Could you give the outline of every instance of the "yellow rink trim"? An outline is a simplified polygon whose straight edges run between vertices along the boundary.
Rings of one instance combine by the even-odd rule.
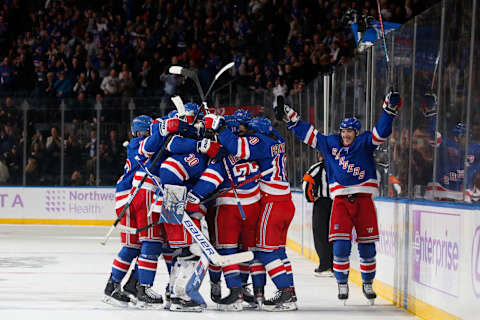
[[[111,226],[115,220],[84,220],[62,219],[18,219],[4,218],[0,218],[0,224],[33,224],[56,225],[79,225],[102,226]]]
[[[407,310],[420,318],[432,320],[439,320],[462,319],[449,313],[409,295],[407,299]],[[374,284],[374,288],[377,294],[383,298],[391,302],[398,307],[404,308],[404,296],[403,292],[379,280],[375,279]],[[315,250],[303,246],[303,252],[300,244],[293,240],[287,238],[287,246],[294,251],[299,253],[313,261],[319,264],[319,259]],[[360,286],[362,285],[361,273],[358,270],[350,268],[349,280]]]

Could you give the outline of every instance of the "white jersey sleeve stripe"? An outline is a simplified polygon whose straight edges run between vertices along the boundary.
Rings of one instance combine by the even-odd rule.
[[[372,143],[375,145],[379,145],[384,142],[385,142],[387,138],[384,138],[380,136],[376,128],[377,127],[374,127],[372,133]]]

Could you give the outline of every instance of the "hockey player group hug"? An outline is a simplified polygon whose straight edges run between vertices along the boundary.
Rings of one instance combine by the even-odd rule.
[[[105,302],[124,307],[133,304],[140,308],[163,308],[173,311],[203,311],[206,307],[206,302],[198,291],[208,268],[210,278],[211,298],[219,310],[240,311],[248,308],[269,311],[287,311],[298,310],[291,263],[285,250],[288,229],[295,213],[286,168],[285,140],[266,117],[252,118],[247,110],[237,110],[231,117],[211,114],[201,106],[190,103],[185,106],[185,112],[172,112],[167,116],[154,120],[144,115],[135,118],[131,125],[133,137],[127,146],[127,158],[124,171],[116,185],[116,209],[121,218],[120,223],[122,248],[113,262],[111,275],[105,289]],[[349,257],[351,248],[352,228],[356,229],[364,294],[371,302],[376,297],[372,284],[375,274],[375,242],[379,238],[376,213],[372,198],[378,190],[373,152],[391,133],[393,120],[401,104],[399,93],[390,93],[385,100],[382,116],[373,131],[360,133],[361,125],[357,118],[346,118],[340,124],[339,133],[325,136],[308,123],[301,121],[297,113],[287,105],[276,107],[276,117],[283,119],[296,136],[305,143],[321,151],[325,155],[330,192],[333,202],[329,239],[333,242],[334,273],[338,283],[338,299],[348,300]],[[181,222],[187,218],[207,233],[218,254],[223,257],[251,251],[251,260],[227,265],[214,265],[205,253],[204,243]],[[163,297],[152,289],[160,255],[164,259],[170,277]],[[263,297],[267,273],[278,291],[271,299]],[[228,295],[222,297],[220,284],[222,272],[229,291]],[[253,285],[253,294],[247,286],[249,276]],[[130,268],[130,279],[121,284]],[[176,190],[173,197],[170,190]]]

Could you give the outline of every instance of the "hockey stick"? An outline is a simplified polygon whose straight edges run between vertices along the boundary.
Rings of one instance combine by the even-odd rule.
[[[389,67],[389,63],[390,61],[388,55],[386,43],[382,17],[381,12],[380,0],[377,0],[377,5],[379,18],[379,22],[380,24],[384,50],[386,62],[386,67],[387,79],[389,80],[390,84],[390,89],[393,90],[393,76],[391,71]]]
[[[274,169],[273,167],[269,169],[255,175],[243,181],[235,186],[235,188],[238,188],[251,182],[259,179],[271,173],[273,173]],[[207,203],[211,201],[224,194],[233,190],[233,187],[229,187],[231,188],[224,189],[201,201],[203,203]]]
[[[233,67],[234,66],[234,62],[231,62],[226,65],[215,75],[214,79],[210,85],[210,86],[208,89],[206,95],[205,93],[205,98],[208,97],[208,96],[212,89],[215,83],[220,76],[227,70]],[[205,99],[202,100],[205,101]]]
[[[431,91],[433,91],[435,78],[439,62],[439,59],[440,51],[439,54],[438,54],[435,62],[435,66],[433,75],[431,85]]]
[[[183,102],[180,96],[172,96],[171,99],[175,106],[178,112],[178,117],[184,117],[186,113],[185,112],[185,107]]]
[[[174,218],[178,224],[182,224],[185,228],[190,233],[192,237],[199,245],[202,251],[211,262],[216,265],[221,266],[225,266],[253,260],[253,252],[249,251],[242,252],[229,255],[220,255],[213,246],[205,235],[203,234],[192,220],[186,211],[183,208],[182,220],[180,221],[175,214],[168,215]],[[157,180],[151,177],[157,187],[165,192],[165,189],[158,184]],[[147,176],[151,174],[147,172]],[[173,187],[179,187],[178,185]]]
[[[172,74],[181,75],[187,78],[190,78],[195,84],[200,95],[201,100],[204,101],[205,97],[204,93],[199,80],[198,77],[197,73],[193,71],[180,66],[171,66],[168,71]]]
[[[191,70],[184,68],[180,66],[172,66],[168,69],[170,73],[184,76],[193,80],[201,97],[202,102],[206,102],[206,99],[210,93],[215,83],[220,76],[227,70],[234,66],[234,61],[226,65],[215,75],[214,79],[210,85],[208,89],[206,94],[203,93],[203,90],[199,81],[197,73]]]
[[[237,206],[239,210],[242,220],[246,220],[246,218],[245,213],[241,204],[240,201],[232,176],[227,163],[225,157],[222,158],[226,173],[231,185],[232,189],[233,192],[237,202]]]
[[[126,213],[127,210],[130,206],[133,200],[141,188],[146,179],[148,175],[146,173],[133,193],[130,193],[128,199],[119,215],[110,228],[104,238],[100,243],[104,246],[108,240],[116,227]],[[173,137],[173,135],[169,135],[163,144],[160,150],[149,167],[149,170],[153,169],[159,160],[165,152],[166,148]],[[182,106],[180,106],[180,109],[177,109],[179,113],[186,113],[182,102]],[[195,116],[194,121],[198,118],[200,112],[200,108]]]
[[[243,181],[234,187],[237,188],[259,179],[273,172],[274,168],[273,167],[261,173],[259,173]],[[159,221],[148,224],[147,226],[140,228],[134,228],[121,225],[118,228],[126,232],[131,233],[139,233],[144,230],[148,229],[160,223]],[[231,188],[224,189],[201,201],[201,203],[207,203],[211,201],[224,194],[233,190],[233,187],[229,187]]]

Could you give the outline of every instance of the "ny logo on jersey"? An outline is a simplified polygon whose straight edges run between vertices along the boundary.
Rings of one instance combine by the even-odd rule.
[[[373,227],[368,227],[366,228],[367,232],[368,233],[372,233],[374,229]]]

